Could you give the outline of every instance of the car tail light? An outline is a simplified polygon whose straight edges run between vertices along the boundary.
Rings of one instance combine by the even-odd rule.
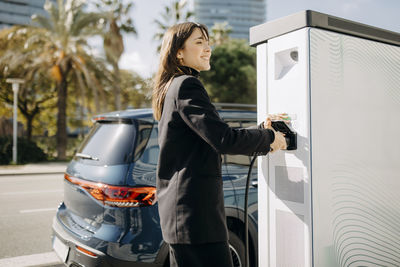
[[[94,253],[90,251],[79,246],[76,246],[76,249],[88,255],[93,257],[97,257],[98,256]]]
[[[103,120],[107,117],[97,117],[93,118],[93,121],[98,121]]]
[[[150,206],[156,204],[156,188],[151,186],[141,187],[134,187],[118,186],[110,185],[102,183],[98,183],[85,180],[65,174],[64,178],[71,183],[79,186],[86,190],[87,192],[97,200],[108,206],[121,207],[131,207]]]

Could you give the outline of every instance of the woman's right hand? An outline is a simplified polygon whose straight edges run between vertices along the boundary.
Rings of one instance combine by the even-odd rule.
[[[269,151],[272,153],[278,150],[282,149],[286,149],[287,147],[287,145],[286,141],[285,136],[283,133],[276,131],[271,128],[274,132],[275,133],[275,137],[274,141],[270,146],[271,150]]]
[[[284,134],[278,131],[275,131],[272,127],[272,119],[274,119],[274,117],[273,115],[269,115],[265,121],[264,124],[264,128],[272,130],[274,132],[275,136],[274,142],[270,145],[271,150],[269,151],[272,153],[282,149],[286,149],[287,147],[286,139]],[[284,114],[278,114],[280,115],[276,115],[276,116],[280,116]]]

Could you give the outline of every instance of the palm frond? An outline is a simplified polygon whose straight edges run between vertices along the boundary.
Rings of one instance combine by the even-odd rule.
[[[34,25],[36,24],[40,27],[47,29],[47,30],[52,32],[54,31],[53,24],[52,24],[50,19],[46,17],[40,15],[36,15],[36,14],[32,16],[32,23],[33,21]]]
[[[189,10],[186,14],[185,20],[187,20],[192,17],[193,17],[195,13],[190,11]]]
[[[98,29],[96,28],[97,24],[100,19],[106,19],[106,14],[102,13],[87,13],[79,12],[75,18],[75,22],[71,25],[70,32],[72,36],[79,36],[79,35],[83,30],[87,30],[88,28],[92,28],[91,30],[94,32],[98,32]]]
[[[56,5],[52,2],[48,0],[46,0],[45,4],[44,5],[44,9],[49,13],[50,19],[52,22],[53,25],[55,21],[59,21],[59,15],[58,4]]]

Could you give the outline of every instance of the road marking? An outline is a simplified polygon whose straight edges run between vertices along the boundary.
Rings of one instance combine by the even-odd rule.
[[[55,211],[58,209],[54,208],[43,208],[41,209],[37,209],[21,210],[18,212],[23,213],[27,213],[40,212],[51,211]]]
[[[65,190],[59,189],[61,190],[48,190],[32,191],[27,191],[11,192],[1,193],[0,195],[19,195],[32,194],[36,194],[53,193],[60,193],[64,191]]]
[[[9,267],[7,266],[20,267],[24,267],[41,265],[60,264],[61,262],[57,255],[53,252],[46,252],[48,253],[44,253],[28,255],[9,258],[0,259],[0,266]]]

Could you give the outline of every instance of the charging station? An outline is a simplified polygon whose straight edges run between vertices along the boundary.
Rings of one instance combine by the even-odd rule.
[[[400,34],[336,17],[312,11],[305,11],[250,28],[250,45],[257,47],[257,94],[258,122],[263,121],[267,114],[288,113],[292,120],[290,125],[297,135],[297,149],[277,152],[258,159],[258,199],[259,267],[287,266],[292,267],[308,266],[321,267],[352,266],[400,266]]]

